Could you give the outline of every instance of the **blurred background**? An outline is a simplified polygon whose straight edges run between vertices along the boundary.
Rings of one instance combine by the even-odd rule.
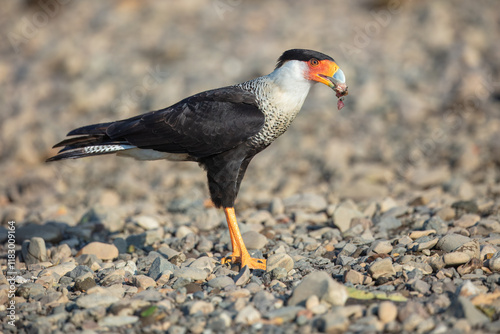
[[[44,160],[57,152],[50,148],[74,128],[92,123],[116,120],[168,106],[187,96],[205,90],[237,83],[270,73],[282,51],[293,48],[306,48],[321,51],[333,57],[346,74],[349,90],[344,109],[338,113],[334,92],[319,84],[312,90],[301,112],[288,132],[253,160],[242,186],[238,203],[240,209],[266,206],[275,197],[284,198],[299,193],[315,193],[326,197],[331,204],[349,198],[361,206],[389,196],[399,202],[420,200],[433,207],[459,199],[496,200],[500,194],[500,61],[500,12],[496,1],[457,2],[453,1],[256,1],[252,0],[138,1],[19,0],[3,2],[0,17],[0,87],[0,219],[39,223],[56,218],[73,225],[89,207],[100,205],[128,212],[162,214],[175,199],[198,203],[209,197],[204,174],[196,164],[159,161],[147,163],[109,156],[46,164]]]

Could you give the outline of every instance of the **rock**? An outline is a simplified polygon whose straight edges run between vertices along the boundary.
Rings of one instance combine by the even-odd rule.
[[[496,272],[500,271],[500,252],[498,252],[488,261],[489,263],[489,267],[491,271]]]
[[[480,257],[480,246],[478,241],[476,240],[472,240],[468,242],[459,247],[454,251],[458,252],[462,252],[467,254],[472,258],[479,259]]]
[[[98,259],[105,260],[112,260],[118,257],[119,253],[117,248],[115,245],[98,242],[91,242],[82,248],[76,255],[79,256],[85,254],[91,254],[95,255]]]
[[[453,225],[457,227],[468,228],[475,225],[476,223],[480,221],[480,216],[476,214],[466,214],[462,216],[457,220],[453,222]]]
[[[286,306],[278,309],[276,309],[266,313],[264,313],[264,317],[268,319],[276,320],[284,322],[288,322],[294,320],[298,312],[299,312],[305,309],[304,308],[299,306]]]
[[[420,251],[426,250],[434,248],[437,244],[439,240],[439,238],[434,236],[425,236],[416,240],[415,240],[418,244],[417,250]]]
[[[351,269],[352,270],[345,271],[344,276],[344,282],[347,283],[351,283],[355,285],[359,284],[363,284],[364,280],[364,275],[361,273],[355,270]]]
[[[275,280],[282,280],[286,278],[288,274],[287,275],[287,271],[283,268],[281,267],[277,267],[271,271],[271,277]]]
[[[120,327],[136,323],[139,319],[139,317],[131,315],[122,315],[120,316],[107,316],[102,319],[98,321],[99,326],[104,327]]]
[[[297,194],[290,197],[284,199],[283,202],[286,212],[298,211],[311,212],[317,212],[326,210],[327,206],[327,203],[324,197],[310,193],[305,194]]]
[[[197,268],[185,267],[183,268],[175,269],[173,274],[175,277],[182,278],[186,278],[190,279],[194,281],[201,281],[205,280],[208,276],[209,273],[205,270]]]
[[[176,267],[172,264],[166,259],[160,256],[159,256],[154,259],[154,260],[150,267],[148,272],[148,276],[152,278],[154,280],[158,280],[162,275],[165,271],[169,271],[172,273],[174,272]]]
[[[450,171],[447,165],[443,165],[445,166],[440,166],[432,169],[428,169],[422,168],[415,169],[410,178],[410,182],[416,186],[422,188],[428,188],[432,186],[436,186],[442,184],[450,178]]]
[[[77,291],[81,291],[84,292],[89,290],[97,285],[95,281],[92,277],[79,277],[75,279],[75,283],[74,287]]]
[[[359,218],[363,217],[363,213],[353,208],[349,205],[341,204],[335,210],[333,214],[333,221],[335,225],[341,232],[345,232],[351,228],[351,222],[353,218]]]
[[[266,271],[269,272],[279,267],[283,268],[288,272],[293,269],[294,265],[294,262],[291,256],[285,253],[278,253],[270,256],[267,260],[267,266]]]
[[[249,280],[251,275],[250,270],[248,267],[249,266],[244,266],[240,271],[234,278],[234,284],[235,282],[236,286],[240,286],[246,284]]]
[[[341,284],[333,280],[332,277],[325,272],[313,272],[304,277],[304,279],[294,289],[292,295],[288,301],[288,306],[305,305],[307,298],[314,294],[322,301],[326,302],[332,305],[344,305],[344,304],[348,297],[346,288]]]
[[[457,249],[461,246],[471,241],[472,240],[468,237],[462,235],[456,234],[447,234],[440,239],[437,244],[436,247],[446,252],[451,252]]]
[[[30,223],[21,226],[17,228],[16,233],[16,240],[18,243],[24,240],[29,240],[34,237],[38,237],[42,238],[45,242],[56,243],[62,240],[63,231],[60,225],[52,222],[48,222],[47,224],[41,225]]]
[[[439,217],[438,216],[434,216],[424,222],[423,228],[427,230],[431,229],[435,230],[437,234],[446,234],[448,230],[448,224]]]
[[[443,259],[444,263],[448,266],[456,266],[462,264],[467,263],[471,258],[467,253],[461,252],[452,252],[443,255]]]
[[[211,314],[214,310],[214,305],[211,303],[206,301],[198,300],[200,301],[196,301],[188,303],[187,307],[187,312],[189,315],[193,315],[199,313],[204,315]]]
[[[94,229],[96,225],[102,225],[107,230],[112,233],[122,231],[125,225],[125,220],[119,215],[115,209],[110,209],[109,207],[99,206],[95,206],[89,210],[83,215],[78,223],[80,227],[90,226]]]
[[[177,238],[181,239],[185,237],[189,234],[193,234],[194,233],[193,230],[186,226],[182,225],[183,226],[179,226],[175,234],[176,238]]]
[[[380,277],[387,277],[392,276],[396,274],[396,272],[392,264],[392,262],[391,258],[386,258],[373,262],[372,264],[369,268],[369,270],[368,270],[370,274],[374,279],[378,279]]]
[[[143,215],[138,215],[140,216],[136,216],[131,219],[133,223],[134,223],[146,230],[157,229],[161,226],[159,222],[155,217]]]
[[[424,294],[428,293],[430,290],[430,285],[424,281],[419,279],[416,279],[411,285],[411,287],[413,290],[421,293]]]
[[[465,201],[459,201],[455,202],[450,206],[455,209],[457,213],[476,213],[479,211],[476,201],[467,200]]]
[[[261,316],[258,310],[254,308],[255,307],[251,305],[247,305],[247,306],[240,310],[237,315],[235,319],[235,323],[238,324],[243,324],[250,325],[260,321],[261,320]]]
[[[394,199],[390,197],[386,197],[380,204],[380,212],[383,213],[384,213],[398,206]]]
[[[99,294],[95,293],[93,294],[89,294],[81,296],[76,300],[77,307],[88,309],[101,306],[107,307],[114,303],[118,302],[120,299],[118,297],[106,294]]]
[[[382,240],[376,240],[378,241],[374,241],[370,247],[367,252],[368,255],[372,255],[373,253],[378,254],[389,254],[393,249],[392,245],[391,245],[390,241]]]
[[[32,283],[30,282],[29,282],[19,285],[16,292],[18,296],[19,296],[26,299],[30,299],[38,295],[44,294],[46,290],[41,284]]]
[[[29,242],[23,242],[22,252],[24,261],[27,265],[47,261],[47,253],[46,249],[45,242],[42,238],[38,237],[32,237]]]
[[[276,198],[273,198],[269,206],[269,210],[272,215],[275,216],[279,215],[284,214],[285,210],[285,207],[282,200],[280,198],[274,197]]]
[[[77,266],[69,272],[67,274],[70,278],[75,279],[84,275],[89,274],[90,274],[92,277],[94,273],[93,272],[88,266],[84,265],[79,265]]]
[[[347,329],[349,325],[349,319],[342,314],[338,314],[334,312],[330,312],[320,317],[315,323],[320,332],[327,333],[344,333]]]
[[[393,302],[389,301],[385,301],[381,303],[380,304],[378,308],[378,316],[380,320],[383,324],[386,324],[393,321],[397,319],[398,310],[396,306]]]
[[[150,287],[155,287],[156,285],[156,283],[154,279],[145,275],[137,275],[132,277],[131,282],[133,285],[139,288],[146,289]]]
[[[227,286],[235,284],[233,279],[231,277],[227,276],[223,275],[225,276],[219,276],[212,279],[208,281],[208,285],[213,288],[216,288],[223,289]]]
[[[448,308],[447,313],[457,318],[464,318],[473,326],[485,323],[490,322],[489,318],[482,312],[477,309],[466,297],[460,296],[456,300],[456,301],[451,303],[450,307]]]
[[[396,229],[402,226],[401,220],[398,219],[394,217],[384,217],[378,222],[376,226],[378,226],[381,231]]]
[[[414,240],[418,239],[425,236],[429,236],[431,234],[436,234],[436,230],[431,229],[431,230],[416,231],[412,231],[409,235],[410,238]]]
[[[476,285],[474,285],[471,281],[467,280],[459,287],[459,293],[458,293],[460,296],[467,297],[478,295],[482,292],[481,291]]]
[[[65,263],[47,268],[41,271],[38,276],[40,277],[45,276],[51,275],[54,273],[58,275],[60,277],[65,275],[69,272],[76,268],[76,264],[73,262],[65,262]]]
[[[451,220],[455,218],[455,210],[447,205],[436,212],[436,216],[440,217],[442,220],[447,221]]]
[[[55,264],[58,264],[63,262],[67,262],[68,259],[72,257],[72,252],[70,247],[67,244],[63,244],[56,247],[51,250],[51,262]]]
[[[268,240],[265,236],[257,232],[253,231],[249,231],[242,234],[243,240],[248,250],[249,249],[262,249],[267,244]]]

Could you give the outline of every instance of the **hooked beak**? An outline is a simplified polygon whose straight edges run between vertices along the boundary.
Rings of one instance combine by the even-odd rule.
[[[347,85],[345,81],[345,76],[342,70],[339,68],[332,77],[324,76],[323,77],[328,80],[328,84],[327,85],[335,91],[338,98],[348,95],[348,89]]]

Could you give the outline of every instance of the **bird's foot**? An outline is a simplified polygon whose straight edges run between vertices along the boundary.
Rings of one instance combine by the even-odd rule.
[[[240,263],[242,269],[245,265],[250,269],[253,269],[266,270],[266,259],[252,258],[249,253],[242,255],[236,255],[234,256],[232,255],[222,258],[221,263],[224,264],[229,263],[233,264]]]

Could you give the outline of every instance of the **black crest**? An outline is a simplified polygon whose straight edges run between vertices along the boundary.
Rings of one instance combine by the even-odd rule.
[[[287,61],[291,60],[308,61],[312,58],[315,58],[319,60],[326,60],[335,61],[331,57],[327,55],[317,51],[304,49],[292,49],[284,52],[280,57],[277,62],[276,68],[280,67]]]

